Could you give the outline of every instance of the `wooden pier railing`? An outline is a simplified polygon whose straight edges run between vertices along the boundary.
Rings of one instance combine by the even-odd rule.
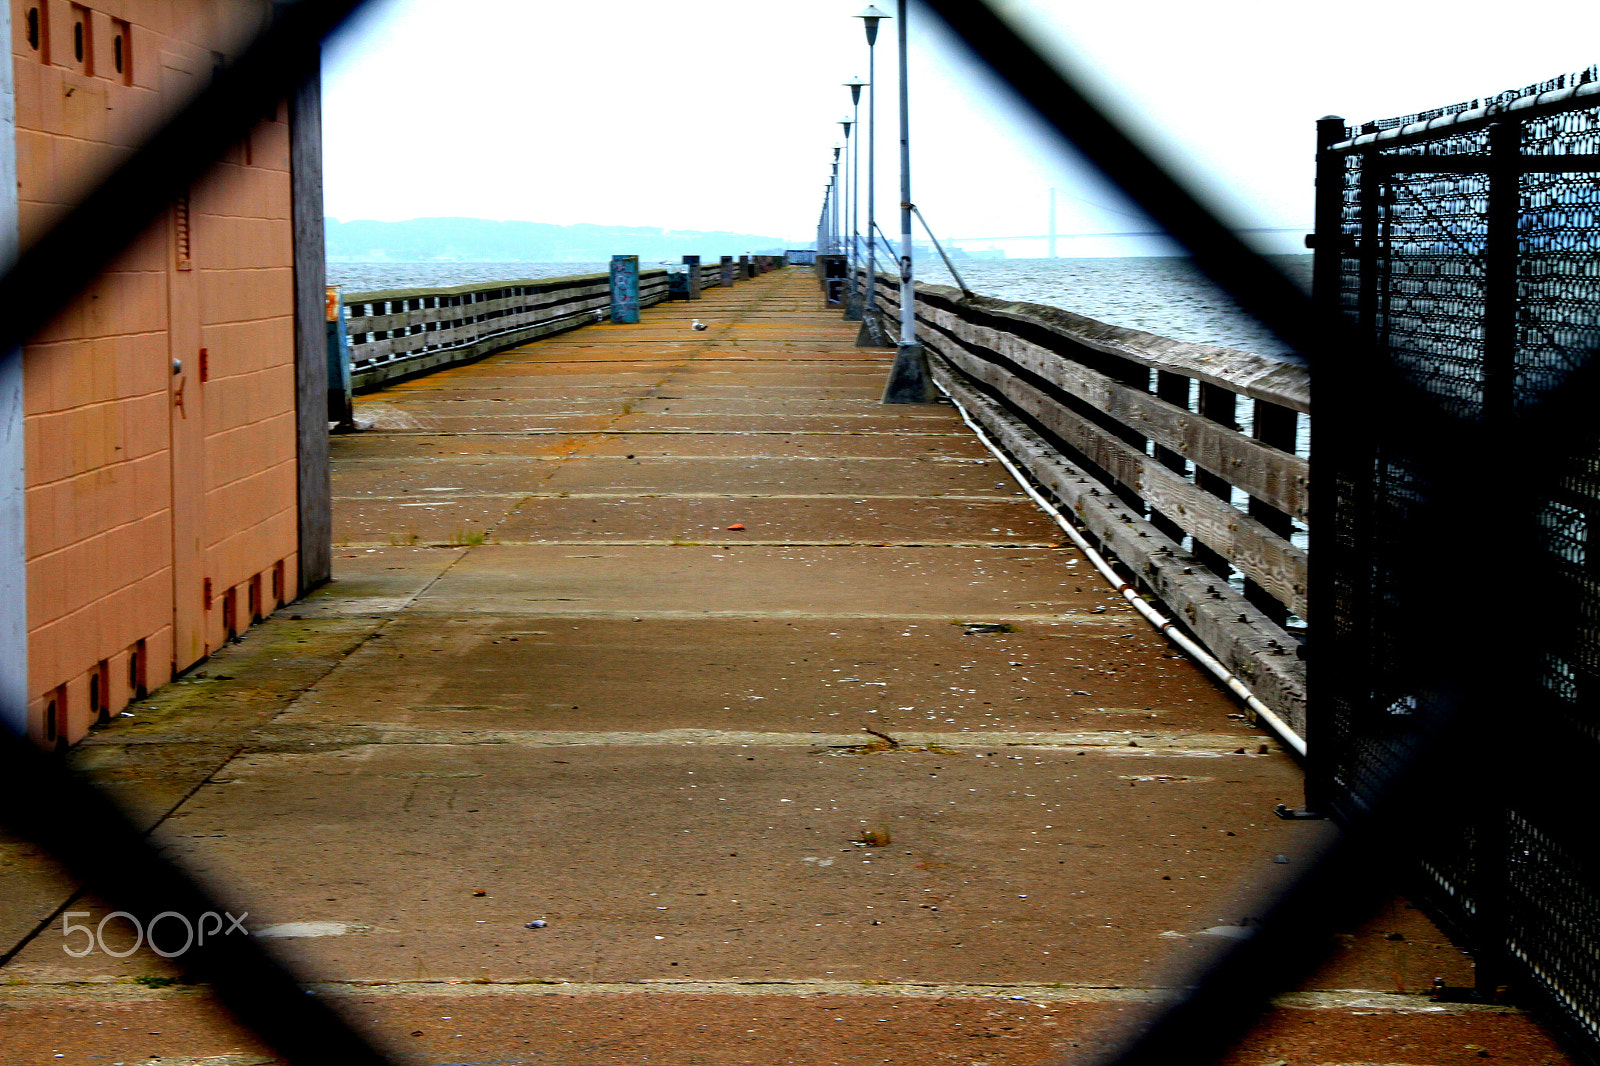
[[[605,317],[610,306],[609,274],[588,274],[561,278],[499,281],[446,288],[393,290],[350,294],[344,298],[352,388],[357,390],[478,357],[544,336],[585,325]],[[640,271],[640,306],[650,306],[668,298],[667,271],[661,269]]]
[[[965,298],[953,287],[917,286],[919,334],[937,381],[1121,563],[1134,583],[1156,599],[1302,738],[1305,733],[1305,668],[1298,639],[1310,611],[1307,601],[1309,466],[1301,441],[1310,413],[1309,374],[1298,366],[1251,353],[1172,340],[1095,321],[1052,307],[980,297]],[[898,315],[898,282],[878,276],[878,303],[890,320]],[[1240,401],[1249,400],[1247,432],[1240,424]]]
[[[389,290],[343,295],[343,314],[348,346],[349,386],[352,391],[374,388],[386,382],[467,361],[545,336],[602,320],[610,308],[609,274],[589,274],[558,278],[496,281],[445,288]],[[762,255],[703,259],[699,266],[699,289],[732,284],[786,264],[783,257]],[[646,308],[676,295],[686,296],[681,283],[675,287],[666,268],[640,271],[639,305]],[[330,420],[341,424],[345,417],[332,409],[339,405],[330,398]]]

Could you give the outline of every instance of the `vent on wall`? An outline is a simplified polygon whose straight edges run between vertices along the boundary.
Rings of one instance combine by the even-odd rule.
[[[67,686],[63,684],[55,689],[51,694],[46,705],[44,715],[44,730],[46,743],[61,749],[66,748],[68,720],[67,716],[68,700]]]
[[[46,8],[41,4],[29,7],[25,16],[26,40],[31,49],[39,53],[42,61],[48,62],[46,22]]]
[[[141,639],[135,643],[130,653],[129,666],[129,689],[135,699],[143,699],[147,694],[146,647],[145,640]]]
[[[110,678],[109,662],[103,659],[90,674],[89,683],[89,699],[90,711],[98,724],[110,723],[109,677]]]
[[[131,25],[124,20],[114,19],[110,21],[112,26],[112,62],[115,72],[123,83],[131,85],[133,81],[133,62]]]
[[[75,65],[85,74],[93,75],[93,44],[91,36],[92,26],[90,13],[87,8],[81,5],[73,4],[71,8],[72,28],[72,54]]]
[[[190,198],[187,192],[175,199],[173,208],[176,267],[181,270],[192,269],[191,246]]]

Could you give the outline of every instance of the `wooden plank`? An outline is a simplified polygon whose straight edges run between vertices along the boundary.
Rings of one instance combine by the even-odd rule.
[[[1024,381],[1000,365],[974,356],[939,329],[924,329],[922,343],[970,377],[996,389],[1018,410],[1033,418],[1147,502],[1149,506],[1199,540],[1302,618],[1307,618],[1308,561],[1306,553],[1253,518],[1241,512]],[[894,306],[892,298],[883,303]]]
[[[986,349],[1115,418],[1164,447],[1303,522],[1309,522],[1309,465],[1307,460],[1220,426],[1215,422],[1137,388],[1116,381],[1062,355],[1020,337],[966,321],[946,309],[924,304],[929,319],[959,339]]]
[[[999,390],[1015,408],[1033,418],[1145,500],[1148,505],[1195,537],[1253,580],[1302,618],[1306,618],[1307,554],[1250,517],[1198,487],[1150,457],[996,365],[977,358],[944,338],[923,336],[923,342],[969,376]]]
[[[332,516],[328,434],[328,347],[325,317],[325,259],[320,76],[314,73],[288,101],[293,275],[297,462],[297,597],[327,581],[331,575]]]
[[[609,304],[608,298],[592,300],[572,312],[548,318],[523,326],[500,326],[508,319],[498,319],[490,323],[467,323],[453,329],[352,344],[352,362],[359,366],[375,362],[389,362],[432,357],[436,354],[458,353],[471,349],[477,354],[461,358],[475,358],[479,355],[516,346],[543,335],[591,324],[596,321],[595,313]]]
[[[937,354],[929,359],[934,376],[1030,475],[1065,504],[1065,509],[1144,586],[1231,672],[1303,738],[1306,734],[1306,668],[1294,651],[1298,642],[1226,584],[1200,568],[1197,560],[1112,496],[1091,494],[1098,482],[1069,461],[1027,425],[996,402],[974,389]]]
[[[440,368],[462,364],[550,335],[582,327],[592,323],[593,317],[573,316],[542,322],[510,334],[481,340],[463,346],[358,366],[352,372],[352,387],[357,391],[365,391],[394,381],[417,376]]]
[[[1137,330],[1107,324],[1054,307],[981,296],[963,298],[960,291],[951,287],[917,284],[919,299],[949,309],[963,307],[1015,324],[1022,330],[1044,330],[1068,345],[1076,344],[1162,371],[1181,374],[1224,387],[1239,394],[1310,413],[1310,375],[1306,367],[1279,359],[1217,346],[1178,341]],[[881,274],[877,277],[880,294],[899,286]]]

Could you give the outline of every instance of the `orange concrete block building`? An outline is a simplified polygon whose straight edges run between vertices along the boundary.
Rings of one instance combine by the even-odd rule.
[[[142,693],[161,685],[327,574],[324,549],[305,567],[301,542],[319,523],[303,514],[307,490],[316,509],[319,439],[325,456],[325,395],[314,380],[321,359],[320,133],[314,87],[264,117],[246,138],[22,352],[27,732],[45,744],[72,743]],[[23,246],[51,225],[86,185],[124,157],[158,115],[199,90],[238,39],[269,6],[197,0],[8,0],[13,57],[17,232]]]

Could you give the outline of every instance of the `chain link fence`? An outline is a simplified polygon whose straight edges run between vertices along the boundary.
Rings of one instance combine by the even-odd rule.
[[[1315,475],[1332,487],[1316,553],[1322,581],[1312,680],[1310,791],[1314,802],[1342,818],[1357,817],[1442,721],[1465,710],[1482,734],[1435,801],[1433,829],[1416,842],[1417,894],[1475,951],[1479,998],[1494,998],[1504,986],[1563,1021],[1575,1045],[1600,1058],[1600,857],[1583,787],[1600,757],[1600,723],[1593,711],[1600,682],[1600,462],[1592,413],[1591,359],[1600,347],[1600,71],[1592,69],[1493,97],[1350,128],[1331,118],[1319,124],[1316,300],[1353,320],[1371,355],[1319,370],[1319,422],[1334,438]]]

